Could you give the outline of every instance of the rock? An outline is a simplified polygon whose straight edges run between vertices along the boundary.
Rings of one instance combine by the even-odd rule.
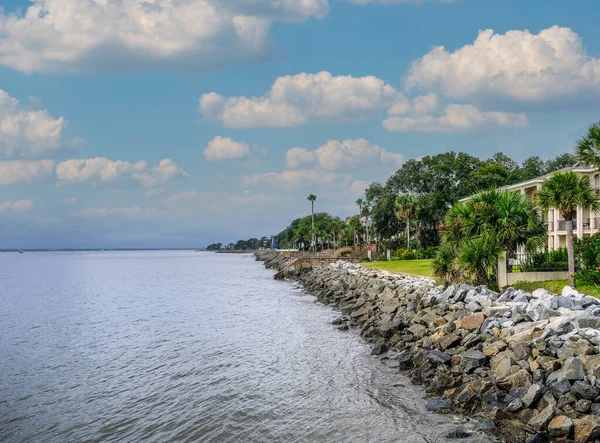
[[[472,432],[462,429],[456,429],[451,431],[446,435],[447,440],[448,439],[463,439],[470,438],[473,434]]]
[[[574,409],[578,412],[584,414],[588,413],[590,411],[592,402],[591,400],[582,399],[576,402]]]
[[[485,319],[485,315],[482,313],[476,313],[472,315],[467,317],[466,317],[461,320],[461,328],[466,329],[470,331],[479,328]]]
[[[557,406],[560,409],[564,409],[567,405],[571,406],[575,405],[577,400],[576,399],[573,394],[569,393],[568,393],[564,395],[563,395],[558,399]]]
[[[573,423],[571,419],[563,415],[560,415],[555,417],[549,422],[548,426],[548,430],[550,437],[554,438],[561,437],[569,437],[573,429]]]
[[[342,318],[338,318],[334,320],[333,320],[331,324],[334,325],[341,325],[343,323],[343,319]]]
[[[582,329],[585,328],[600,329],[600,318],[592,317],[581,317],[577,319],[577,321],[578,327]]]
[[[551,384],[550,388],[555,398],[557,399],[571,391],[571,385],[569,381],[565,378],[560,378]]]
[[[497,380],[501,380],[506,378],[510,373],[512,365],[510,358],[507,357],[503,359],[497,364],[492,366],[492,373],[493,377]]]
[[[410,369],[414,366],[412,354],[409,350],[403,350],[398,356],[399,368],[403,370]]]
[[[600,393],[598,389],[594,386],[592,386],[578,379],[573,385],[571,391],[577,398],[589,400],[594,400],[598,397]]]
[[[562,308],[571,309],[573,305],[573,304],[570,298],[562,296],[556,296],[558,297],[553,297],[551,300],[551,306],[549,306],[553,309],[557,309]]]
[[[585,373],[582,361],[578,358],[574,357],[570,357],[564,362],[562,371],[562,375],[569,380],[573,381],[576,380],[584,380],[585,376]]]
[[[429,411],[436,412],[449,411],[452,407],[452,400],[445,398],[433,398],[427,401],[426,408]]]
[[[463,354],[463,360],[472,360],[476,361],[480,365],[484,364],[486,360],[486,356],[483,352],[472,349]]]
[[[428,352],[427,356],[427,360],[429,361],[436,366],[438,366],[450,362],[451,358],[448,354],[442,352],[436,349],[433,350]]]
[[[546,298],[550,297],[550,296],[549,292],[545,289],[541,288],[538,288],[532,292],[532,298],[538,299],[542,298]]]
[[[372,355],[380,355],[387,352],[388,350],[388,346],[384,343],[379,343],[372,349],[371,354]]]
[[[503,412],[513,413],[517,412],[523,409],[524,407],[523,401],[519,398],[516,398],[510,402],[506,407]]]
[[[533,416],[533,418],[529,421],[528,425],[532,428],[538,431],[544,431],[551,420],[554,416],[555,412],[553,405],[549,405],[543,409]]]
[[[574,430],[574,438],[576,442],[588,442],[592,441],[600,436],[600,417],[589,415],[582,418],[573,420]]]
[[[344,324],[345,325],[341,325],[337,327],[337,330],[342,331],[347,331],[349,329],[348,325]]]
[[[529,408],[537,403],[537,401],[541,398],[545,391],[544,387],[539,384],[533,384],[528,388],[527,393],[523,396],[522,401],[525,408]]]
[[[438,343],[442,350],[447,350],[445,349],[451,348],[460,342],[462,339],[455,334],[451,333],[444,336],[438,341]]]
[[[557,315],[556,311],[552,309],[541,304],[537,304],[529,309],[527,312],[527,315],[532,321],[536,322],[542,320],[547,320]]]
[[[565,286],[562,291],[562,296],[567,297],[577,297],[581,295],[574,289],[569,286]]]
[[[600,416],[600,403],[592,403],[591,406],[590,410],[591,414],[598,416]]]
[[[545,440],[540,433],[537,433],[525,441],[525,443],[545,443]]]
[[[498,386],[506,390],[509,390],[514,387],[527,387],[531,386],[532,382],[532,378],[527,370],[522,369],[508,376],[504,379],[498,382]]]

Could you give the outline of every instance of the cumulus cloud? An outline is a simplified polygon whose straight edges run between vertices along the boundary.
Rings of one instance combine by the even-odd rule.
[[[5,185],[22,182],[30,182],[52,174],[55,163],[53,160],[44,159],[46,160],[30,161],[20,161],[16,160],[12,161],[0,161],[0,185]]]
[[[274,47],[270,37],[270,26],[275,21],[302,21],[312,17],[321,18],[328,13],[328,0],[177,0],[35,0],[23,15],[0,12],[0,64],[24,72],[69,72],[107,70],[129,70],[147,67],[160,69],[171,68],[183,70],[208,70],[238,62],[259,60],[270,54]]]
[[[241,142],[237,142],[230,138],[217,136],[212,140],[209,143],[207,147],[204,151],[204,155],[207,161],[214,161],[241,158],[249,155],[250,151],[248,144]]]
[[[19,200],[17,201],[10,201],[0,202],[0,212],[10,211],[19,212],[24,212],[28,211],[32,208],[34,204],[31,200]]]
[[[106,158],[99,157],[88,159],[73,159],[61,162],[57,165],[56,172],[59,181],[66,182],[85,182],[95,178],[105,181],[113,180],[124,174],[145,171],[148,164],[144,161],[133,163],[126,161],[112,161]]]
[[[203,95],[200,99],[200,110],[206,119],[221,122],[228,128],[276,127],[291,127],[314,121],[358,121],[391,105],[397,99],[398,91],[377,77],[369,76],[359,78],[350,76],[334,76],[328,72],[324,71],[316,74],[305,73],[277,78],[268,93],[260,97],[224,97],[214,92]]]
[[[141,182],[144,187],[152,187],[165,184],[171,180],[178,176],[188,176],[188,174],[171,159],[162,159],[159,163],[159,165],[154,167],[150,170],[143,172],[134,172],[133,178]]]
[[[333,173],[304,169],[302,170],[287,170],[280,173],[273,172],[269,173],[249,175],[242,178],[242,184],[245,186],[269,186],[275,189],[288,189],[304,187],[309,187],[319,185],[340,185],[349,182],[349,176],[345,175],[340,175]]]
[[[114,180],[124,175],[128,175],[142,183],[143,187],[152,187],[166,183],[178,175],[187,175],[183,169],[170,159],[164,159],[155,167],[149,168],[146,161],[139,161],[134,163],[120,160],[113,161],[102,157],[89,159],[72,159],[59,163],[56,168],[56,172],[59,183],[80,183],[87,182],[91,180],[98,180],[105,182]]]
[[[40,110],[30,109],[15,98],[11,97],[8,93],[0,89],[0,156],[11,157],[9,156],[33,157],[51,154],[67,144],[80,144],[80,139],[69,143],[63,140],[62,133],[68,123],[62,116],[57,118],[52,117],[47,110]]]
[[[375,4],[385,5],[404,4],[420,4],[425,2],[428,0],[345,0],[351,3],[360,5]],[[460,0],[436,0],[440,3],[454,3]]]
[[[141,218],[154,215],[156,211],[154,208],[142,208],[138,206],[134,206],[132,207],[87,207],[81,211],[72,215],[77,217],[88,218],[101,218],[115,216],[125,218]]]
[[[523,103],[539,103],[560,100],[563,104],[591,97],[597,99],[600,91],[600,59],[588,55],[579,36],[570,29],[554,26],[535,34],[525,31],[514,30],[503,34],[495,34],[493,30],[482,30],[473,43],[451,52],[440,46],[434,48],[427,54],[412,64],[405,79],[406,88],[419,88],[440,93],[451,99],[468,100],[474,103],[492,100],[508,100]]]
[[[398,168],[402,163],[404,158],[403,154],[390,152],[378,145],[372,144],[368,141],[364,139],[348,140],[342,141],[330,140],[326,143],[315,150],[311,151],[296,147],[286,152],[286,163],[288,168],[295,168],[302,167],[313,164],[317,164],[320,168],[333,171],[341,168],[354,167],[384,166],[394,168]]]
[[[396,105],[389,110],[390,117],[382,123],[383,127],[389,131],[398,132],[418,131],[423,132],[461,132],[474,130],[480,128],[520,128],[526,126],[528,122],[526,115],[522,113],[492,112],[485,112],[472,105],[464,104],[456,104],[442,105],[435,94],[430,94],[426,96],[418,97],[411,102],[407,101]]]

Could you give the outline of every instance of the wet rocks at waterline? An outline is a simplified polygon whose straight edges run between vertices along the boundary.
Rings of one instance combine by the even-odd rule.
[[[334,323],[342,330],[346,326],[357,328],[363,337],[373,343],[373,354],[397,360],[399,368],[409,374],[413,382],[425,385],[430,398],[428,409],[440,412],[456,412],[491,417],[495,424],[495,435],[509,442],[540,441],[567,441],[584,442],[600,440],[600,300],[581,294],[568,287],[558,297],[542,289],[528,293],[510,288],[500,295],[484,286],[473,287],[467,285],[440,287],[430,278],[394,274],[340,261],[326,266],[290,271],[289,276],[299,279],[319,300],[340,310],[343,316]],[[290,259],[280,258],[277,268],[282,269]]]

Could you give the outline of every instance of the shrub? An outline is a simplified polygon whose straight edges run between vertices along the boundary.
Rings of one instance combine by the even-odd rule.
[[[568,257],[566,248],[561,248],[554,251],[547,251],[532,253],[526,258],[520,266],[520,272],[543,272],[566,271],[568,270]]]
[[[596,284],[600,284],[600,232],[589,237],[585,237],[576,241],[575,244],[575,252],[576,272],[575,276],[582,280]]]

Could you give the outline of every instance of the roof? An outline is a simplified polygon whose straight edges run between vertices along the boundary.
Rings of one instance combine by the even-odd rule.
[[[504,186],[498,189],[503,190],[509,190],[519,188],[526,186],[531,185],[542,183],[548,178],[554,174],[558,172],[568,172],[570,171],[578,173],[587,173],[597,171],[600,169],[597,167],[589,166],[578,163],[573,166],[554,171],[532,179],[522,182]],[[472,198],[475,194],[468,197],[458,200],[461,202],[466,201]]]

